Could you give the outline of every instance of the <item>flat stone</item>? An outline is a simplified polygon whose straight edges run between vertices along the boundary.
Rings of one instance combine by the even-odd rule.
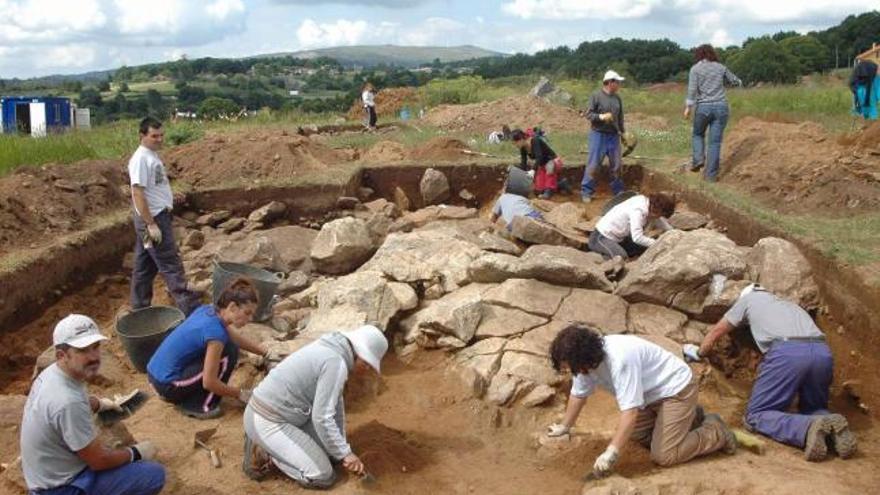
[[[793,301],[807,309],[813,309],[817,307],[819,302],[819,290],[812,273],[810,263],[795,244],[780,238],[768,237],[758,241],[746,257],[751,278],[773,293],[780,297]]]
[[[583,244],[582,241],[571,238],[551,224],[546,222],[523,216],[515,216],[510,225],[510,233],[516,238],[528,243],[533,244],[565,246],[577,247]]]
[[[374,250],[373,242],[365,222],[356,218],[346,217],[325,224],[315,239],[310,252],[310,257],[316,268],[321,272],[334,274],[347,273],[357,268],[368,259]]]
[[[283,226],[261,231],[259,235],[265,237],[271,241],[279,254],[283,267],[283,271],[288,272],[299,269],[308,270],[310,266],[309,254],[319,231],[298,226]]]
[[[521,334],[547,323],[549,319],[517,310],[488,304],[484,304],[482,317],[476,331],[475,337],[479,339],[493,337],[508,337]]]
[[[204,246],[205,240],[205,236],[201,231],[195,230],[190,230],[183,239],[183,245],[184,245],[196,250],[200,249]]]
[[[669,223],[676,229],[687,231],[695,230],[705,227],[709,221],[708,217],[695,212],[683,211],[678,211],[669,218]]]
[[[232,212],[225,210],[218,210],[198,217],[196,220],[197,225],[202,226],[209,226],[213,227],[227,220],[232,217]]]
[[[559,332],[570,324],[570,322],[558,320],[551,320],[550,322],[527,332],[518,338],[509,339],[505,349],[510,351],[530,354],[547,359],[550,357],[549,351],[551,343]]]
[[[445,175],[441,172],[432,168],[428,168],[424,173],[420,183],[420,191],[424,205],[431,205],[441,203],[449,199],[450,195],[450,187],[449,182]]]
[[[339,197],[336,202],[336,208],[342,210],[353,210],[362,204],[360,200],[356,197]]]
[[[394,195],[394,202],[398,208],[402,212],[406,212],[411,210],[412,204],[409,198],[403,190],[399,186],[395,188],[393,195]]]
[[[288,274],[278,287],[276,291],[278,295],[283,297],[303,290],[309,286],[310,282],[308,277],[305,273],[295,270]]]
[[[620,297],[595,290],[575,289],[563,302],[554,319],[566,322],[572,322],[583,323],[605,334],[618,334],[627,332],[627,320],[628,304]]]
[[[483,298],[486,302],[500,306],[517,309],[540,316],[548,317],[556,313],[563,299],[571,293],[571,289],[567,287],[561,287],[529,279],[508,279],[497,287],[487,292]]]
[[[509,352],[505,351],[496,378],[500,375],[507,375],[514,376],[535,384],[555,385],[562,382],[563,376],[555,371],[552,367],[549,360],[529,354],[516,352]]]
[[[481,232],[478,236],[480,246],[484,251],[495,252],[518,256],[524,251],[517,244],[490,232]]]
[[[405,214],[393,222],[389,230],[392,232],[408,232],[425,226],[431,223],[447,220],[463,220],[477,217],[478,213],[477,209],[457,206],[439,205],[434,205],[423,208],[414,212],[410,212]]]
[[[539,384],[529,392],[521,399],[520,404],[524,407],[536,407],[544,404],[556,395],[556,389],[546,384]]]
[[[376,213],[381,214],[391,219],[397,218],[401,216],[401,211],[397,206],[397,205],[383,198],[380,198],[373,201],[368,202],[364,204],[367,210]]]
[[[478,326],[483,316],[482,299],[483,293],[494,286],[487,284],[470,284],[454,292],[447,294],[441,298],[427,303],[420,310],[401,321],[401,326],[404,331],[404,338],[407,343],[417,342],[423,347],[438,347],[438,340],[445,336],[451,336],[458,342],[447,340],[443,341],[455,347],[464,347],[474,338]]]
[[[245,226],[246,218],[236,217],[223,222],[218,225],[218,229],[228,234],[240,230]]]
[[[278,201],[271,201],[271,202],[253,211],[248,215],[247,220],[249,223],[265,225],[283,216],[287,210],[287,206],[285,203]]]
[[[647,335],[658,335],[678,341],[683,341],[682,330],[688,319],[686,315],[672,309],[648,303],[637,303],[629,306],[629,327],[632,333]]]

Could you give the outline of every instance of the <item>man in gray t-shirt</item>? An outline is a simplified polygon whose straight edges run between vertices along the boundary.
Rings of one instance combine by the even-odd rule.
[[[107,448],[98,441],[92,420],[92,413],[121,408],[114,400],[87,395],[85,382],[97,375],[100,365],[100,342],[105,340],[94,321],[85,316],[73,314],[66,317],[57,324],[53,333],[53,341],[56,351],[56,362],[42,371],[33,384],[24,408],[21,429],[21,460],[23,472],[28,489],[41,495],[70,494],[73,488],[86,495],[152,495],[160,492],[164,486],[165,474],[163,466],[150,461],[157,451],[150,441],[142,442],[130,447],[115,449]]]
[[[493,207],[491,220],[493,223],[497,221],[499,217],[503,218],[508,230],[510,230],[515,217],[520,216],[528,217],[538,220],[543,220],[543,216],[533,207],[527,198],[516,194],[508,193],[504,193],[498,199]]]
[[[826,438],[841,458],[850,458],[856,451],[856,441],[849,429],[846,419],[841,414],[833,414],[828,411],[829,388],[833,377],[833,359],[823,334],[806,311],[793,302],[781,298],[752,283],[745,288],[735,304],[709,332],[700,346],[686,345],[684,351],[689,358],[697,359],[708,354],[718,339],[738,327],[748,325],[757,344],[764,357],[758,372],[744,418],[747,426],[778,441],[804,449],[807,461],[822,461],[827,455]],[[798,404],[798,413],[787,412],[796,397]]]

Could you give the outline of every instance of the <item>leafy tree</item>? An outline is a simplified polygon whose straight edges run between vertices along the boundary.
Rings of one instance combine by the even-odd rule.
[[[787,37],[780,42],[780,45],[792,54],[798,61],[801,66],[803,75],[805,74],[822,71],[828,67],[829,55],[829,49],[814,37],[809,35],[801,36]]]
[[[238,105],[233,101],[229,99],[212,96],[207,98],[199,105],[198,110],[199,115],[203,118],[213,120],[221,117],[222,116],[228,116],[236,114],[239,110]]]
[[[796,83],[800,74],[800,66],[798,60],[788,51],[779,44],[768,37],[754,41],[730,58],[730,69],[739,76],[745,84],[755,84],[760,82],[779,83]]]
[[[101,94],[96,88],[89,87],[82,90],[76,100],[79,107],[99,108],[103,105]]]
[[[182,108],[191,110],[197,108],[206,97],[206,94],[204,89],[200,87],[184,84],[178,88],[178,102]]]
[[[128,83],[123,81],[119,84],[118,88],[118,92],[122,93],[131,91],[130,90]]]
[[[111,90],[110,82],[109,78],[98,83],[97,89],[102,92],[107,92]]]
[[[124,81],[128,81],[132,80],[133,72],[132,68],[124,65],[115,71],[113,76],[114,80],[121,82]]]
[[[144,100],[146,107],[146,113],[151,115],[164,116],[168,114],[168,104],[160,92],[154,89],[149,89],[145,95]]]

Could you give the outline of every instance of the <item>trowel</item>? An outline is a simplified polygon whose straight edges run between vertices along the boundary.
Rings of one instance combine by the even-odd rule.
[[[208,447],[207,443],[213,436],[216,432],[218,428],[214,427],[196,432],[194,436],[194,448],[201,448],[207,451],[210,457],[213,468],[221,468],[221,461],[218,452],[214,449]]]

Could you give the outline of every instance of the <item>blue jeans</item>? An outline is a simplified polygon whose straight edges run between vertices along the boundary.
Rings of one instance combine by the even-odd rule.
[[[808,429],[816,414],[828,414],[829,389],[833,375],[833,358],[826,343],[791,342],[779,342],[772,345],[761,363],[744,418],[751,428],[780,442],[800,448],[804,447]],[[786,412],[796,397],[798,401],[798,413]]]
[[[93,471],[87,468],[75,477],[70,484],[64,486],[46,490],[30,491],[30,495],[155,495],[162,491],[165,483],[165,470],[163,466],[157,463],[146,461],[139,461],[108,470],[100,471]]]
[[[620,138],[618,134],[603,133],[591,129],[588,139],[589,152],[586,167],[581,185],[582,196],[592,197],[595,192],[596,186],[595,174],[606,155],[609,159],[609,174],[611,178],[611,185],[612,193],[616,195],[624,191],[625,187],[620,175],[622,159],[621,154]]]
[[[145,249],[143,245],[143,238],[146,227],[139,215],[134,214],[134,225],[136,234],[135,255],[131,289],[131,304],[133,310],[151,306],[153,292],[153,282],[156,275],[161,273],[168,289],[174,300],[177,307],[187,316],[201,304],[200,298],[198,294],[188,289],[182,262],[178,252],[174,237],[171,212],[166,211],[157,215],[153,218],[163,234],[161,244]]]
[[[694,167],[706,165],[705,176],[709,181],[715,181],[719,172],[721,148],[723,133],[729,118],[729,108],[727,102],[699,103],[695,109],[693,128],[693,162]],[[709,135],[708,153],[706,150],[705,139],[708,128]]]

